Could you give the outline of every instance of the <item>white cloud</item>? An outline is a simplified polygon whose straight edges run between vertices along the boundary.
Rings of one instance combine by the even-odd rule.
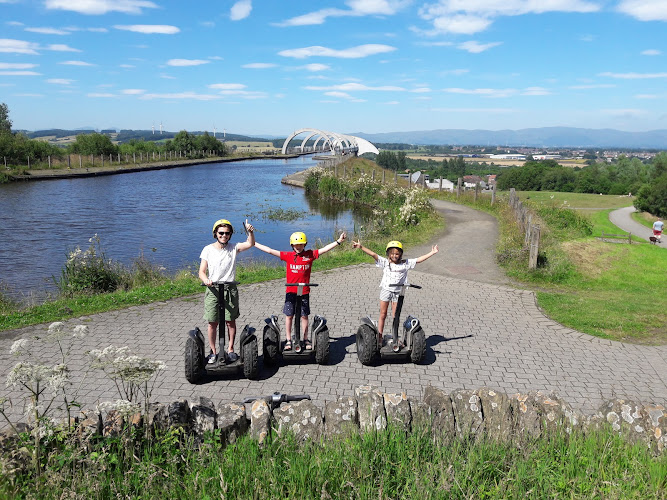
[[[614,88],[617,86],[614,84],[583,84],[581,85],[575,85],[567,87],[570,89],[577,90],[597,89],[602,88]]]
[[[70,47],[68,45],[62,44],[51,44],[46,47],[47,50],[55,51],[70,52],[81,52],[81,50]]]
[[[600,5],[583,0],[484,0],[440,0],[434,3],[427,4],[419,9],[419,14],[422,19],[432,23],[434,29],[423,33],[433,35],[445,33],[472,34],[486,30],[497,17],[506,16],[515,16],[529,14],[540,14],[548,12],[570,12],[585,13],[596,12],[600,10]]]
[[[330,65],[313,63],[314,64],[308,64],[304,66],[300,67],[308,71],[312,72],[316,72],[323,71],[331,69]]]
[[[251,0],[239,0],[231,7],[230,12],[230,20],[235,21],[241,20],[246,18],[250,15],[252,8],[252,4]]]
[[[129,69],[137,67],[135,65],[127,64],[121,64],[118,66],[125,69]]]
[[[629,15],[641,21],[667,21],[667,3],[663,0],[624,0],[618,5],[617,9],[621,12]]]
[[[157,8],[156,4],[152,2],[143,0],[46,0],[45,4],[46,8],[51,9],[67,10],[89,15],[99,15],[114,11],[129,14],[141,14],[143,8]]]
[[[129,31],[146,34],[175,34],[180,32],[180,29],[177,27],[169,25],[114,25],[114,29]]]
[[[471,53],[480,53],[494,47],[498,46],[502,44],[502,42],[493,42],[482,44],[476,41],[472,40],[473,41],[468,41],[458,44],[458,49],[465,50]]]
[[[220,83],[216,84],[212,84],[208,85],[208,88],[219,90],[241,90],[246,88],[246,85],[242,84],[234,83]]]
[[[96,98],[111,98],[118,97],[114,94],[110,93],[90,93],[86,94],[87,97]]]
[[[58,63],[58,64],[76,66],[97,66],[94,64],[83,61],[73,60],[69,60],[71,61],[66,61]]]
[[[72,84],[75,80],[70,79],[66,79],[50,78],[52,79],[47,79],[46,82],[52,84],[64,85],[68,85]]]
[[[242,68],[251,69],[265,69],[277,67],[277,64],[269,63],[250,63],[241,66]]]
[[[438,112],[459,113],[475,113],[492,114],[496,114],[513,113],[519,111],[511,108],[432,108],[429,110]]]
[[[39,98],[44,97],[46,96],[42,94],[32,93],[16,93],[12,95],[16,97],[30,97]]]
[[[171,79],[175,80],[176,78],[176,77],[166,74],[163,73],[159,75],[160,78],[167,79]]]
[[[72,32],[60,29],[45,27],[38,27],[34,28],[28,27],[23,30],[30,32],[41,34],[60,35],[70,35]]]
[[[371,87],[358,83],[344,83],[346,84],[341,84],[329,86],[306,86],[305,88],[308,90],[342,91],[344,92],[359,91],[405,91],[404,87],[390,86]]]
[[[285,27],[311,25],[319,25],[324,23],[328,17],[358,17],[372,15],[390,16],[395,14],[400,10],[412,2],[409,0],[348,0],[344,3],[350,8],[346,10],[335,8],[328,8],[298,16],[275,25]]]
[[[656,49],[648,49],[641,52],[641,55],[652,56],[654,56],[661,55],[661,51]]]
[[[398,101],[390,101],[383,103],[386,105],[397,105],[401,103]]]
[[[38,64],[24,63],[0,63],[0,69],[5,70],[11,69],[14,70],[22,70],[35,68]]]
[[[141,99],[149,100],[156,99],[183,100],[193,100],[206,101],[220,99],[220,95],[205,94],[201,94],[193,92],[182,92],[180,93],[171,93],[159,94],[155,93],[145,94],[141,95]]]
[[[125,89],[121,91],[122,94],[129,95],[139,95],[145,93],[145,90],[143,89]]]
[[[328,91],[330,92],[325,92],[325,95],[332,97],[350,99],[352,99],[352,95],[351,97],[348,93],[337,91]]]
[[[659,96],[654,94],[638,94],[634,96],[634,98],[639,99],[655,99],[659,98]]]
[[[516,89],[501,89],[479,88],[475,89],[453,88],[446,88],[442,90],[447,93],[459,94],[468,95],[477,95],[485,97],[493,98],[508,97],[517,93]]]
[[[521,94],[521,95],[530,96],[537,96],[550,95],[553,93],[550,91],[542,87],[529,87],[523,90]]]
[[[0,52],[11,53],[20,53],[25,54],[38,55],[39,44],[34,43],[20,40],[10,39],[0,39]]]
[[[166,62],[168,66],[184,67],[191,66],[197,66],[207,64],[211,62],[208,60],[204,60],[196,59],[192,60],[184,59],[172,59]]]
[[[621,73],[605,72],[599,74],[599,76],[615,78],[620,79],[648,79],[663,78],[667,78],[667,72],[657,73],[633,73],[635,72],[627,73]]]
[[[38,76],[42,74],[37,72],[32,71],[14,70],[12,71],[0,71],[0,75],[7,76]]]
[[[431,89],[427,87],[420,87],[410,90],[410,92],[415,93],[426,93],[431,92]]]
[[[397,49],[395,47],[379,44],[366,44],[342,50],[336,50],[321,46],[313,46],[295,49],[283,50],[277,54],[286,57],[291,57],[301,59],[314,56],[344,58],[348,59],[353,58],[360,58],[382,53],[392,52]]]

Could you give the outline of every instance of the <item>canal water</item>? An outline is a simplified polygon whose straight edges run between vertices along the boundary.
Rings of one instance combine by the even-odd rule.
[[[97,234],[107,258],[130,265],[140,254],[171,272],[198,264],[201,249],[212,241],[212,225],[217,219],[228,218],[234,226],[233,242],[245,240],[241,224],[246,218],[257,228],[256,240],[278,250],[289,250],[289,235],[295,231],[305,231],[311,247],[318,240],[329,242],[339,230],[352,230],[356,221],[361,221],[363,215],[341,205],[319,207],[317,201],[307,198],[303,189],[281,185],[281,177],[316,165],[316,160],[308,156],[288,160],[264,159],[209,164],[127,174],[87,178],[25,182],[0,185],[0,284],[4,293],[15,298],[41,298],[55,289],[52,277],[59,277],[69,252],[76,248],[87,249],[91,238]],[[279,263],[277,259],[254,248],[239,255],[241,261],[258,260]]]

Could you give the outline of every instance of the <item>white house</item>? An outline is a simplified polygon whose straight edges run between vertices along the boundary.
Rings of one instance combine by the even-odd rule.
[[[453,192],[455,188],[455,184],[447,179],[442,178],[442,189],[445,190],[451,191]],[[426,185],[429,189],[440,189],[440,179],[435,179],[427,182]]]

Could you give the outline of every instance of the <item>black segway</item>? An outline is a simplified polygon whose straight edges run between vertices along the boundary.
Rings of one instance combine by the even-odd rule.
[[[397,360],[405,360],[409,359],[416,364],[421,363],[425,356],[426,348],[425,333],[421,327],[418,319],[412,316],[408,316],[403,324],[404,330],[402,339],[399,339],[400,316],[404,300],[405,291],[409,287],[421,290],[421,286],[409,284],[397,284],[389,286],[401,288],[392,325],[392,335],[382,337],[386,341],[384,345],[379,345],[379,333],[376,325],[369,316],[361,318],[362,323],[359,327],[356,334],[356,342],[358,358],[363,365],[371,365],[380,359]]]
[[[286,341],[280,341],[280,328],[278,324],[278,318],[275,314],[265,320],[266,324],[263,331],[263,350],[264,362],[270,365],[277,365],[280,361],[281,357],[286,360],[312,360],[313,356],[318,364],[327,364],[329,359],[329,332],[326,318],[316,315],[313,318],[310,335],[313,346],[313,350],[306,350],[301,340],[301,305],[304,286],[314,287],[319,285],[312,283],[287,283],[286,286],[297,286],[297,293],[293,325],[292,346],[291,350],[284,351]]]
[[[259,374],[258,357],[258,343],[254,328],[246,324],[240,334],[240,356],[234,361],[229,361],[225,347],[226,331],[224,318],[225,308],[224,300],[219,300],[219,325],[218,333],[219,339],[218,358],[216,362],[208,365],[205,353],[207,342],[204,335],[198,327],[189,331],[185,346],[185,377],[191,383],[197,382],[204,373],[213,374],[223,374],[243,372],[244,377],[251,379],[257,379]],[[235,281],[213,282],[210,288],[219,299],[224,296],[225,287],[239,283]]]

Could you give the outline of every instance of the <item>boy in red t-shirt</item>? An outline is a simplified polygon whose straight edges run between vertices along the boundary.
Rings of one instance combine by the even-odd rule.
[[[346,239],[346,232],[341,233],[338,239],[318,250],[305,250],[307,239],[304,232],[295,232],[290,237],[290,244],[293,250],[292,252],[281,252],[256,242],[255,247],[262,251],[277,257],[286,263],[286,277],[287,283],[309,283],[312,265],[315,259],[339,245]],[[283,310],[285,317],[286,341],[284,350],[292,350],[291,333],[295,310],[297,286],[286,287],[286,295]],[[306,350],[312,350],[312,343],[308,336],[308,317],[310,313],[309,300],[309,288],[304,286],[301,305],[301,329]]]

